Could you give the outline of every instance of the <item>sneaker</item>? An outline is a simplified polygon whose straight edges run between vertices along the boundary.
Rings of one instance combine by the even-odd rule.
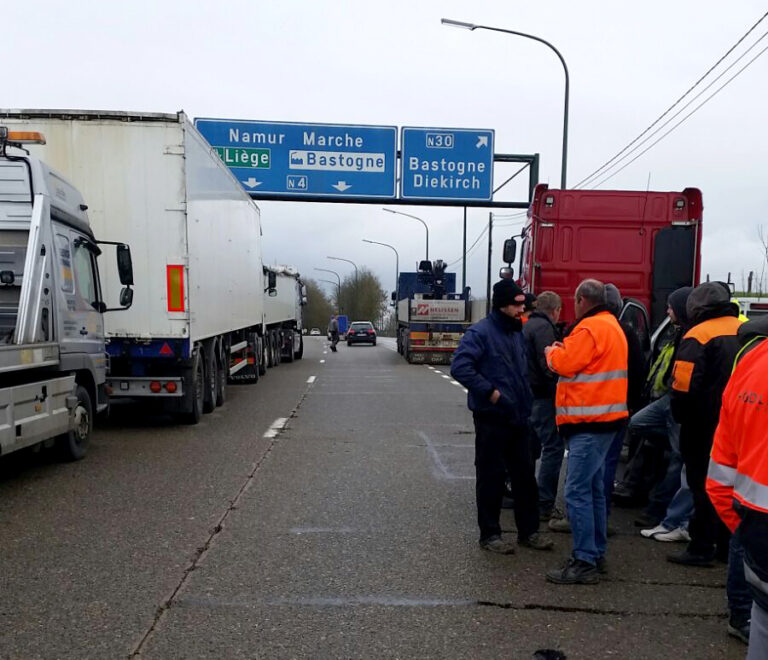
[[[551,519],[548,524],[548,528],[552,531],[562,533],[571,533],[571,526],[569,520],[566,518],[559,519]]]
[[[547,581],[557,584],[597,584],[599,580],[598,570],[595,566],[587,562],[573,558],[569,558],[562,567],[547,571],[546,576]]]
[[[636,527],[647,528],[658,526],[662,520],[659,517],[651,515],[643,511],[633,522]]]
[[[686,549],[680,553],[671,554],[666,557],[668,561],[676,564],[699,567],[710,567],[714,566],[714,556],[710,555],[703,555],[692,553]]]
[[[554,546],[553,540],[543,537],[540,533],[536,532],[525,539],[518,540],[518,545],[538,550],[552,550]]]
[[[596,561],[596,568],[599,574],[607,574],[608,570],[607,567],[607,563],[605,557],[598,557]]]
[[[750,619],[743,619],[731,617],[728,624],[727,629],[728,634],[740,640],[745,644],[749,644],[750,626]]]
[[[690,536],[687,530],[679,526],[678,528],[654,535],[652,538],[657,541],[666,542],[690,542]]]
[[[479,544],[482,549],[499,554],[514,554],[515,550],[515,544],[505,541],[504,542],[500,536],[493,536],[486,539],[480,540]]]
[[[648,529],[642,529],[639,533],[645,538],[654,538],[656,535],[670,532],[671,530],[660,524]]]

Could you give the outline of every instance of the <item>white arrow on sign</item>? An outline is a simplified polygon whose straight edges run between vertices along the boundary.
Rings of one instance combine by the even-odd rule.
[[[343,192],[347,190],[353,186],[346,184],[346,182],[344,181],[340,181],[336,184],[334,184],[331,186],[340,192]]]
[[[487,147],[489,143],[488,140],[488,136],[478,136],[478,141],[476,145],[476,148],[481,148],[479,147],[485,146]]]
[[[251,177],[246,180],[242,183],[250,188],[254,188],[262,184],[260,183],[263,183],[259,181],[254,178],[255,177]]]

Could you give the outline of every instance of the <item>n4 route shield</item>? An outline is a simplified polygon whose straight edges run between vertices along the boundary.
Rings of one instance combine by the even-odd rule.
[[[397,127],[329,124],[312,124],[197,118],[194,124],[247,191],[261,197],[275,196],[370,198],[393,199],[396,195]]]

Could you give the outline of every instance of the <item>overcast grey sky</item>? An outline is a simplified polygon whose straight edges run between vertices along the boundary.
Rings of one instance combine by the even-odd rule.
[[[68,108],[170,112],[183,109],[191,116],[309,122],[495,128],[497,153],[541,153],[540,180],[559,185],[564,72],[558,60],[545,46],[525,39],[483,31],[471,32],[440,26],[441,16],[532,33],[554,43],[566,59],[572,77],[568,180],[572,186],[624,147],[701,76],[768,8],[765,1],[651,0],[641,3],[582,0],[517,1],[395,0],[375,3],[358,0],[230,1],[174,0],[87,4],[47,0],[3,4],[1,108]],[[742,271],[758,268],[762,260],[756,227],[768,223],[768,130],[768,52],[676,130],[602,188],[647,189],[666,190],[700,187],[704,198],[703,272],[722,279],[731,270],[738,285]],[[267,262],[294,264],[305,274],[318,276],[313,267],[331,268],[347,275],[352,266],[324,258],[333,254],[373,268],[388,289],[394,285],[394,258],[390,250],[361,242],[362,237],[394,244],[400,252],[402,270],[411,267],[424,252],[424,229],[418,222],[381,212],[381,205],[357,205],[260,202]],[[430,227],[430,256],[455,262],[461,255],[461,208],[398,207],[425,219]],[[484,291],[487,244],[484,239],[468,258],[468,281],[477,295]],[[469,210],[469,239],[471,243],[487,223],[488,211]],[[495,234],[496,273],[501,240],[520,228],[509,217]],[[766,19],[728,62],[768,31]],[[505,192],[504,199],[524,199],[522,181]],[[731,73],[768,45],[767,37]],[[497,184],[514,170],[497,168]]]

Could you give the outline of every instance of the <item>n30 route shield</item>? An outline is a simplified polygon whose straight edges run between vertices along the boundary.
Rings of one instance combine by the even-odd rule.
[[[396,196],[397,127],[251,121],[201,118],[195,120],[195,125],[247,191],[259,197],[273,195],[304,197],[360,197],[390,199]]]

